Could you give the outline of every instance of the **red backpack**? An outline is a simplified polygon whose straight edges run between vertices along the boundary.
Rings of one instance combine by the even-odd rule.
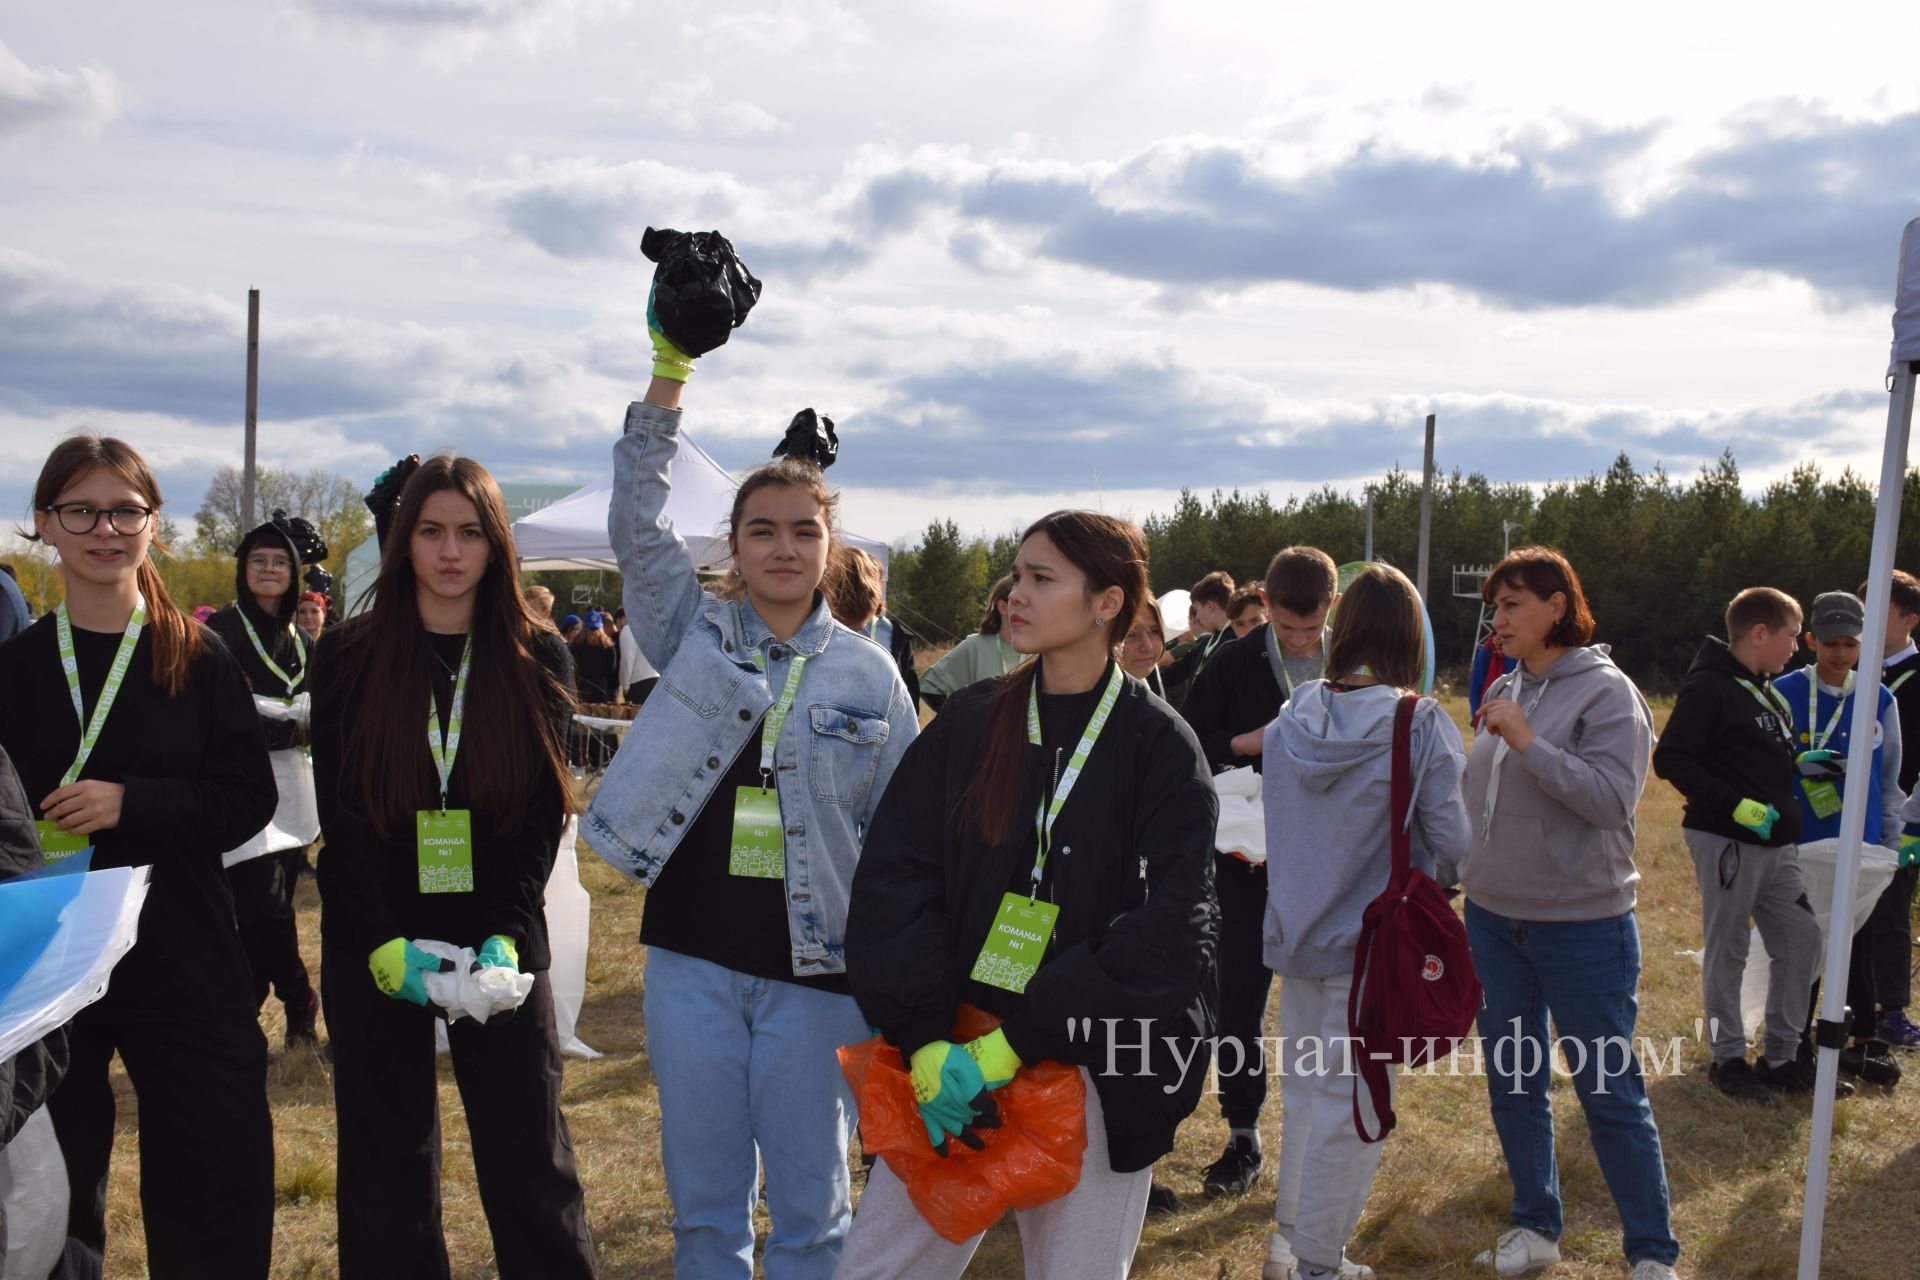
[[[1396,1125],[1386,1064],[1418,1066],[1446,1055],[1472,1030],[1483,992],[1474,970],[1465,927],[1436,881],[1411,866],[1409,830],[1413,799],[1410,756],[1411,722],[1420,696],[1408,693],[1397,706],[1393,734],[1390,814],[1392,868],[1387,887],[1364,911],[1349,999],[1348,1030],[1360,1078],[1354,1085],[1353,1113],[1357,1132],[1364,1142],[1380,1142]],[[1358,1090],[1364,1080],[1382,1128],[1369,1136],[1361,1112]]]

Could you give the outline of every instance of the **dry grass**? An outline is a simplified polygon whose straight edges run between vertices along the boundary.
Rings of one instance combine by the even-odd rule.
[[[1641,806],[1642,1033],[1660,1043],[1686,1036],[1682,1074],[1655,1079],[1651,1091],[1665,1146],[1684,1274],[1714,1280],[1776,1280],[1794,1275],[1810,1110],[1805,1102],[1763,1112],[1723,1101],[1705,1082],[1706,1050],[1691,1038],[1700,1013],[1698,969],[1678,951],[1699,945],[1691,865],[1679,838],[1679,799],[1655,780]],[[607,1055],[596,1062],[568,1061],[567,1106],[605,1277],[663,1277],[671,1274],[670,1212],[658,1164],[658,1110],[642,1045],[639,889],[588,857],[581,873],[594,898],[593,949],[581,1037]],[[1354,1254],[1392,1279],[1476,1275],[1468,1260],[1504,1227],[1509,1191],[1479,1079],[1441,1075],[1409,1079]],[[1920,1089],[1919,1078],[1893,1093],[1868,1087],[1838,1107],[1825,1274],[1838,1279],[1912,1275],[1920,1227]],[[1271,1205],[1271,1173],[1246,1200],[1208,1203],[1198,1196],[1201,1171],[1223,1146],[1225,1131],[1212,1098],[1205,1100],[1158,1171],[1188,1206],[1179,1215],[1148,1224],[1133,1274],[1142,1277],[1250,1280],[1259,1274]],[[333,1276],[331,1095],[324,1070],[315,1060],[288,1058],[269,1075],[279,1157],[275,1277]],[[1559,1275],[1570,1280],[1623,1276],[1617,1225],[1569,1086],[1555,1089],[1567,1226]],[[474,1279],[495,1275],[474,1185],[464,1123],[450,1073],[443,1063],[446,1228],[456,1276]],[[133,1095],[116,1068],[122,1110],[112,1186],[110,1276],[143,1275]],[[1021,1275],[1018,1238],[1005,1222],[985,1242],[970,1274],[990,1278]],[[309,956],[317,956],[317,907],[310,885],[302,884],[302,928]],[[1278,1088],[1272,1090],[1265,1126],[1270,1157],[1278,1148]],[[263,1020],[275,1044],[282,1032],[275,1003]]]

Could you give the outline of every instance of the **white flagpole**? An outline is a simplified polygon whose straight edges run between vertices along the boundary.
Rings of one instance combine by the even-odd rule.
[[[1865,611],[1846,771],[1848,779],[1867,779],[1870,772],[1890,594],[1894,550],[1904,489],[1907,449],[1915,398],[1915,375],[1920,359],[1902,349],[1920,338],[1902,331],[1912,305],[1909,274],[1920,275],[1920,218],[1909,223],[1902,241],[1890,403],[1873,536]],[[1798,1270],[1799,1280],[1818,1280],[1830,1162],[1838,1051],[1846,1037],[1844,1002],[1854,921],[1854,903],[1869,786],[1848,786],[1844,795],[1819,1018],[1816,1025],[1817,1071]]]

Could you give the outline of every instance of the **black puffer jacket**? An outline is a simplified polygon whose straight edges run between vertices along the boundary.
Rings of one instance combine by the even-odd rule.
[[[1016,821],[1016,838],[989,846],[974,827],[948,818],[983,754],[995,679],[960,689],[904,755],[875,814],[854,880],[846,941],[848,976],[863,1013],[904,1054],[948,1035],[960,1002],[1000,1015],[1008,1043],[1024,1062],[1054,1060],[1088,1068],[1104,1109],[1111,1166],[1121,1172],[1143,1169],[1172,1148],[1175,1128],[1198,1104],[1208,1059],[1202,1042],[1213,1034],[1217,983],[1212,969],[1219,922],[1211,875],[1218,802],[1198,742],[1177,713],[1130,678],[1055,827],[1047,873],[1061,911],[1046,957],[1022,996],[974,982],[968,976],[1005,893],[1033,863],[1036,839],[1031,819]],[[1053,777],[1052,752],[1029,745],[1024,763],[1020,814],[1034,814]]]

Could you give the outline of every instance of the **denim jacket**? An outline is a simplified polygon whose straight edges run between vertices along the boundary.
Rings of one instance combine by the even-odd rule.
[[[638,644],[660,671],[660,685],[644,703],[582,821],[582,835],[602,858],[643,884],[652,884],[705,804],[731,802],[712,793],[735,759],[774,703],[795,652],[807,659],[796,702],[775,751],[775,781],[784,829],[785,875],[794,974],[802,977],[844,972],[844,935],[853,875],[866,828],[900,757],[918,732],[918,720],[890,653],[835,621],[822,597],[791,642],[778,642],[749,603],[720,601],[701,588],[691,556],[664,513],[681,412],[635,402],[614,451],[615,481],[609,517],[609,533],[624,581],[624,604]]]

